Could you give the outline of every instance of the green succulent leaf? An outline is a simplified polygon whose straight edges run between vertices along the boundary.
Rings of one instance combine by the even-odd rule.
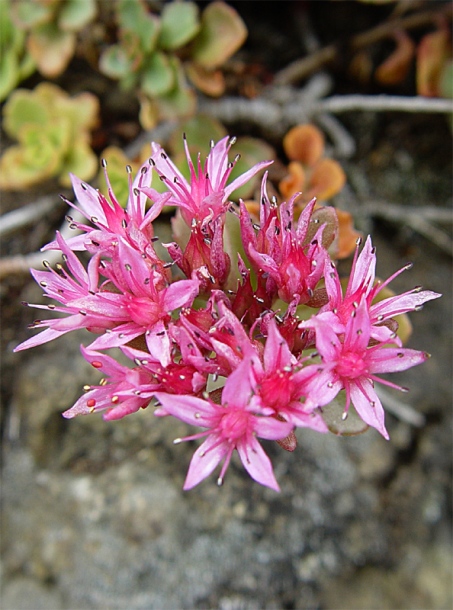
[[[36,167],[41,167],[46,176],[52,175],[58,168],[61,162],[61,158],[68,146],[70,138],[68,121],[61,120],[49,126],[44,130],[34,125],[28,125],[23,130],[21,140],[27,162]],[[55,158],[55,151],[57,154],[58,163],[50,164],[51,160]]]
[[[99,113],[99,101],[97,97],[88,92],[83,92],[72,98],[68,96],[55,97],[52,103],[56,114],[67,119],[69,123],[71,136],[75,141],[97,126]]]
[[[322,409],[322,415],[324,420],[328,427],[329,431],[336,435],[347,436],[354,436],[362,434],[368,430],[369,426],[361,419],[352,405],[350,407],[348,413],[347,418],[343,420],[343,415],[346,402],[345,396],[345,392],[341,391],[336,398]]]
[[[95,0],[66,0],[62,5],[59,14],[58,23],[60,28],[66,31],[79,31],[91,21],[93,20],[97,12]]]
[[[168,120],[173,120],[193,115],[196,108],[196,97],[194,91],[187,86],[182,68],[179,60],[175,57],[170,57],[170,62],[176,75],[174,88],[168,93],[155,99],[159,117]]]
[[[4,100],[12,89],[15,87],[19,80],[18,73],[19,71],[17,58],[15,53],[11,48],[7,52],[2,52],[2,61],[0,64],[0,101]]]
[[[48,82],[42,82],[32,91],[19,89],[12,94],[3,108],[4,126],[6,132],[19,141],[19,145],[8,148],[0,159],[1,185],[6,189],[21,190],[60,173],[74,172],[84,179],[90,179],[96,172],[97,161],[89,145],[90,131],[98,122],[99,102],[95,96],[86,92],[72,98],[60,88]]]
[[[107,76],[114,79],[120,79],[126,76],[131,70],[131,62],[123,48],[119,45],[112,45],[106,49],[100,57],[99,66],[101,72]]]
[[[7,48],[13,46],[15,38],[15,34],[18,30],[17,26],[12,22],[11,15],[11,8],[10,4],[7,0],[0,3],[0,48],[2,51]],[[20,37],[23,42],[23,35],[20,31]]]
[[[200,28],[199,15],[199,10],[196,4],[192,2],[185,2],[175,1],[164,5],[161,15],[161,30],[158,42],[159,47],[165,50],[174,50],[188,43],[198,32]]]
[[[12,146],[6,150],[0,160],[0,188],[7,190],[24,190],[50,177],[58,166],[59,160],[58,152],[50,147],[43,147],[41,158],[46,160],[46,166],[35,166],[29,162],[30,154],[21,146]]]
[[[49,22],[52,18],[53,14],[53,8],[52,4],[47,3],[37,0],[22,0],[18,2],[13,2],[10,9],[12,18],[16,26],[24,30],[28,30],[38,25]]]
[[[35,124],[28,124],[21,130],[21,145],[9,147],[0,160],[0,187],[9,190],[20,190],[27,188],[53,176],[60,170],[62,155],[69,143],[69,137],[68,130],[64,128],[63,121],[58,121],[44,129]]]
[[[3,124],[4,130],[10,137],[18,139],[24,126],[31,124],[38,125],[45,125],[50,119],[51,114],[42,101],[30,91],[22,89],[17,89],[10,97],[4,107],[3,112],[4,119]]]
[[[83,180],[89,180],[96,174],[98,167],[98,160],[87,141],[78,140],[75,144],[69,151],[64,160],[60,168],[59,179],[59,183],[70,188],[71,184],[69,173],[73,173]]]
[[[442,72],[441,79],[441,83],[440,87],[442,96],[445,98],[453,98],[453,60],[449,60],[444,66]]]
[[[227,59],[237,51],[244,42],[247,36],[247,29],[244,23],[236,11],[230,6],[222,2],[212,2],[204,10],[201,17],[201,29],[195,40],[191,56],[193,60],[197,62],[206,68],[211,69],[221,66]]]
[[[174,67],[167,56],[164,53],[156,52],[148,59],[143,67],[143,74],[141,78],[141,87],[145,94],[151,97],[157,97],[166,94],[171,91],[175,84],[176,78]]]
[[[175,162],[182,170],[187,164],[185,161],[185,152],[182,134],[185,133],[190,153],[193,159],[200,152],[201,158],[205,158],[210,151],[210,140],[218,141],[228,134],[225,127],[216,119],[207,115],[198,114],[195,116],[182,122],[169,138],[169,146],[172,151]]]
[[[119,0],[117,4],[117,13],[119,26],[123,33],[128,32],[132,32],[138,39],[140,47],[144,53],[151,53],[155,48],[161,27],[159,18],[149,13],[144,3],[140,0],[130,1],[132,0]]]
[[[75,34],[71,32],[65,32],[61,30],[54,24],[44,24],[33,29],[29,36],[27,43],[29,53],[33,58],[37,65],[40,72],[48,78],[54,78],[63,72],[73,55],[75,50],[76,40]]]

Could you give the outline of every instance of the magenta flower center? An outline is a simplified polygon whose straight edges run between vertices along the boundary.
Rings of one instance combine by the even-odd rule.
[[[275,372],[273,375],[263,380],[261,384],[260,393],[262,399],[266,406],[270,407],[278,411],[281,407],[286,405],[291,402],[294,389],[294,383],[292,380],[292,371],[280,371]]]
[[[146,327],[151,327],[162,317],[164,312],[161,311],[159,304],[146,297],[131,297],[127,305],[127,309],[132,321],[141,326]]]
[[[236,440],[245,435],[249,427],[250,421],[250,415],[248,412],[241,409],[234,409],[227,412],[222,418],[220,424],[220,429],[224,438],[231,442]]]
[[[367,366],[363,358],[359,354],[352,352],[343,352],[338,361],[336,368],[336,370],[340,377],[346,377],[344,378],[354,379],[363,375],[367,372]]]

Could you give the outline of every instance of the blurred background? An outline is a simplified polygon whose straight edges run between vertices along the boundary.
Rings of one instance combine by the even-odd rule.
[[[2,103],[0,257],[2,344],[2,466],[1,607],[5,610],[214,608],[240,610],[268,608],[338,610],[446,610],[452,607],[451,485],[452,273],[452,102],[451,3],[438,1],[331,0],[256,2],[159,2],[132,0],[0,0],[0,98]],[[68,171],[105,191],[99,160],[106,157],[114,189],[121,201],[127,200],[127,163],[135,170],[150,156],[150,140],[158,141],[181,163],[182,133],[186,131],[192,152],[209,151],[209,140],[235,134],[243,171],[261,159],[275,159],[270,172],[271,188],[280,202],[299,190],[337,208],[340,220],[339,269],[347,274],[357,235],[371,233],[378,255],[377,274],[384,279],[410,260],[415,266],[391,284],[398,293],[420,285],[444,295],[410,317],[414,328],[407,345],[433,354],[424,365],[392,377],[395,382],[410,387],[410,394],[386,393],[388,442],[373,430],[356,437],[325,436],[299,429],[297,450],[290,455],[274,443],[266,445],[281,487],[280,495],[253,482],[234,459],[222,489],[210,478],[189,493],[181,491],[194,443],[173,446],[172,439],[188,434],[185,424],[155,419],[148,410],[113,423],[96,416],[67,421],[60,416],[80,396],[84,384],[99,382],[78,349],[88,336],[77,332],[29,352],[13,353],[14,347],[31,335],[26,326],[37,316],[20,302],[43,303],[41,292],[27,272],[46,258],[38,251],[62,227],[67,233],[67,207],[57,195],[71,196]],[[170,212],[159,221],[158,235],[169,231]],[[257,183],[237,195],[253,201]]]

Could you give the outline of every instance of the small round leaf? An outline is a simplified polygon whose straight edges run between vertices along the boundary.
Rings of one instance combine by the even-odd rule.
[[[199,18],[199,10],[196,4],[189,2],[172,2],[164,5],[161,15],[161,30],[158,42],[158,46],[165,50],[173,50],[178,48],[189,42],[198,32],[200,28]]]

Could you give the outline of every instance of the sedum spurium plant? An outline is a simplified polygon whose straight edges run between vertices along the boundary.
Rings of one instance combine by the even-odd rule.
[[[35,62],[26,49],[25,40],[25,33],[17,28],[11,17],[11,0],[3,0],[0,4],[0,52],[2,60],[0,64],[0,101],[3,101],[16,86],[20,82],[32,74],[36,70]]]
[[[98,124],[99,104],[98,99],[93,94],[86,92],[71,97],[59,87],[51,83],[43,82],[33,90],[18,89],[13,92],[3,107],[4,129],[9,137],[16,139],[19,143],[7,148],[0,160],[0,187],[6,190],[21,190],[53,177],[58,177],[62,185],[69,186],[68,172],[76,172],[84,179],[91,179],[97,171],[97,159],[90,145],[91,138],[90,131]]]
[[[246,27],[236,11],[226,3],[218,1],[209,3],[201,14],[196,2],[174,0],[164,4],[160,13],[152,12],[143,0],[116,0],[115,11],[119,40],[105,49],[100,58],[99,67],[102,73],[119,81],[124,90],[136,90],[140,101],[140,122],[145,129],[151,129],[160,120],[191,116],[195,113],[196,99],[194,91],[189,85],[186,77],[202,92],[216,97],[224,93],[225,85],[223,74],[220,68],[242,45],[247,35]]]
[[[77,34],[96,18],[97,9],[95,0],[14,0],[10,6],[11,17],[16,30],[25,36],[25,42],[28,53],[42,75],[48,78],[54,78],[63,72],[72,58],[76,48]],[[9,0],[2,1],[9,4]]]
[[[295,429],[301,427],[320,433],[328,432],[340,399],[343,420],[361,420],[362,430],[371,425],[387,440],[384,410],[374,385],[380,383],[403,390],[380,375],[405,370],[426,360],[428,353],[402,347],[395,317],[420,308],[425,303],[441,295],[418,287],[399,295],[385,296],[388,284],[409,265],[382,282],[375,280],[376,252],[369,237],[356,249],[349,278],[342,283],[328,249],[334,244],[338,226],[333,208],[315,209],[315,200],[308,202],[295,223],[294,206],[297,195],[278,206],[267,194],[265,174],[262,183],[259,222],[253,222],[244,202],[232,203],[232,194],[271,162],[261,162],[229,183],[235,163],[227,158],[234,140],[225,137],[212,146],[205,162],[192,160],[184,138],[190,177],[186,180],[159,144],[152,142],[152,155],[133,180],[130,174],[128,204],[123,208],[109,188],[109,199],[77,177],[71,176],[77,204],[67,203],[83,213],[87,223],[71,222],[81,233],[65,241],[60,234],[43,249],[61,251],[64,263],[54,270],[45,262],[45,270],[32,270],[33,277],[56,304],[31,306],[65,315],[36,321],[31,326],[42,331],[15,348],[20,351],[53,340],[72,330],[84,328],[95,334],[94,341],[81,349],[83,357],[103,375],[98,385],[86,386],[84,395],[63,415],[68,418],[100,412],[106,420],[117,420],[154,404],[154,416],[178,418],[198,430],[174,442],[203,439],[191,461],[183,488],[191,489],[221,465],[217,483],[221,484],[235,449],[249,475],[260,484],[279,490],[270,461],[258,439],[274,440],[292,452],[296,445]],[[174,242],[163,244],[169,253],[169,262],[157,255],[153,223],[167,205],[176,207]],[[162,194],[150,186],[153,174],[166,186]],[[90,255],[87,266],[82,265],[78,252]]]

